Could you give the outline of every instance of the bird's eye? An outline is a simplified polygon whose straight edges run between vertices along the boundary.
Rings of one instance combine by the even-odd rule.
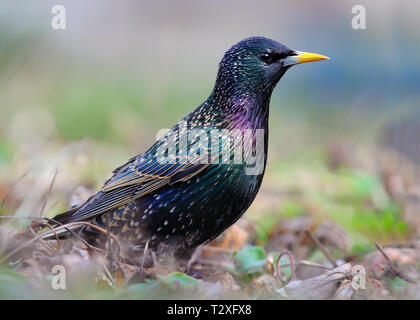
[[[262,53],[260,56],[260,60],[266,63],[270,63],[272,62],[272,58],[270,54],[268,53]]]

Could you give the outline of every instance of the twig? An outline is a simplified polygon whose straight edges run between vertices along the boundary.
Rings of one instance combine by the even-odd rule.
[[[52,188],[55,182],[58,172],[58,167],[56,167],[55,172],[51,181],[49,187],[47,191],[43,196],[42,207],[41,205],[40,213],[40,217],[42,217],[44,211],[50,194],[51,194]]]
[[[394,262],[386,253],[381,245],[376,241],[374,241],[374,243],[376,247],[381,253],[389,263],[389,269],[388,271],[394,276],[396,276],[407,282],[411,283],[415,283],[414,281],[408,278],[408,277],[401,273],[400,269]]]
[[[95,247],[91,245],[84,239],[79,235],[72,230],[66,227],[69,225],[65,225],[51,218],[43,217],[21,216],[0,216],[0,219],[21,219],[34,220],[43,221],[45,225],[51,229],[50,232],[54,233],[57,241],[59,242],[58,234],[57,233],[58,227],[55,228],[50,225],[49,222],[58,225],[66,230],[76,237],[86,246],[89,251],[93,253],[97,251],[104,253],[105,251],[99,248]],[[87,222],[75,222],[72,224],[85,224],[90,226],[102,232],[106,232],[106,230]],[[116,238],[112,238],[118,243],[119,252],[121,247],[119,242]],[[43,238],[48,232],[39,235]]]
[[[279,277],[280,273],[279,263],[281,258],[283,255],[287,255],[289,259],[290,263],[291,275],[288,281],[287,282],[293,281],[295,278],[295,270],[294,259],[292,254],[290,251],[286,250],[287,251],[282,252],[278,257],[275,264],[276,268],[276,276]]]
[[[41,242],[44,247],[52,254],[55,254],[56,252],[55,248],[51,248],[52,244],[48,243],[45,241],[41,239]],[[35,237],[37,234],[32,227],[29,227],[29,230]]]
[[[374,243],[376,247],[381,253],[390,264],[392,267],[394,264],[394,263],[391,258],[387,255],[382,246],[376,241],[374,241]]]
[[[335,261],[326,249],[319,241],[316,237],[315,238],[311,232],[312,231],[306,230],[305,232],[308,236],[314,243],[318,248],[324,255],[331,264],[336,268],[338,267],[337,263]]]
[[[74,222],[63,225],[60,226],[55,228],[51,231],[46,232],[35,237],[31,239],[25,243],[1,258],[0,260],[0,264],[7,260],[8,258],[17,252],[21,250],[35,241],[39,239],[41,239],[50,232],[53,232],[55,235],[55,232],[64,229],[71,232],[71,231],[68,227],[76,225],[87,225],[93,228],[106,234],[108,232],[104,229],[91,223],[87,222],[79,221],[81,222]],[[120,251],[121,247],[119,241],[111,233],[111,237],[115,240],[118,245],[118,254]],[[44,218],[40,218],[38,219],[42,219]],[[53,219],[48,219],[51,220]]]
[[[56,232],[55,231],[53,226],[47,222],[45,222],[45,225],[49,228],[50,228],[51,231],[54,232],[56,238],[57,244],[57,252],[61,247],[61,243],[59,238]],[[31,229],[33,229],[32,227]]]
[[[43,221],[46,226],[51,229],[51,232],[53,232],[55,236],[59,246],[61,247],[59,241],[58,234],[56,233],[56,229],[55,229],[47,222],[51,222],[60,226],[64,226],[63,224],[53,219],[44,217],[21,216],[20,216],[0,216],[0,219],[19,219],[34,220]],[[65,228],[65,229],[73,235],[77,237],[80,241],[82,241],[91,252],[92,252],[96,251],[94,249],[100,250],[97,248],[92,246],[88,243],[81,237],[71,229]],[[44,234],[41,235],[44,236]]]
[[[2,216],[4,215],[0,216],[0,218],[11,219],[21,219],[34,220],[45,221],[46,218],[37,217],[27,216]]]
[[[27,176],[27,173],[24,173],[16,180],[12,184],[8,189],[8,190],[2,200],[0,204],[0,210],[3,209],[4,206],[7,200],[11,193],[11,192],[15,187],[23,178]]]
[[[72,230],[68,228],[64,228],[70,233],[81,241],[87,248],[91,254],[94,254],[96,248],[97,252],[99,249],[91,245],[84,239],[82,237]],[[48,226],[50,226],[49,221],[56,224],[60,226],[63,226],[63,224],[54,219],[50,218],[43,218],[48,222],[44,223]],[[59,242],[59,238],[57,233],[56,232],[55,228],[51,226],[51,230],[55,235],[58,242]]]
[[[60,231],[58,230],[64,229],[71,232],[71,231],[72,230],[67,227],[79,225],[86,225],[105,234],[107,234],[108,233],[106,229],[100,227],[92,223],[84,221],[79,221],[75,222],[72,222],[67,224],[61,225],[58,227],[54,228],[55,231]],[[121,249],[121,245],[117,238],[111,233],[110,235],[113,240],[117,243],[118,249],[117,254],[118,252],[118,256],[120,256]],[[50,231],[42,234],[43,237],[49,235]],[[47,219],[52,221],[57,222],[56,221],[52,219]]]
[[[11,216],[0,216],[0,218],[7,219],[17,219],[36,220],[45,220],[44,218],[34,217],[29,217],[21,216],[23,217]],[[43,244],[47,249],[51,251],[49,252],[54,254],[56,251],[50,247],[49,247],[45,241],[42,241]],[[33,228],[29,226],[28,229],[32,234],[36,236],[37,234]],[[53,228],[50,224],[46,223],[46,224],[50,229],[54,229]],[[60,247],[60,244],[57,237],[58,248],[56,249],[57,251]]]
[[[10,252],[4,256],[0,259],[0,264],[1,264],[14,254],[18,252],[29,245],[37,240],[42,239],[42,235],[39,235],[33,238],[28,241]]]

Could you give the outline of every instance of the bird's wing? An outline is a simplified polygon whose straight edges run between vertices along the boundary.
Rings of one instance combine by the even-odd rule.
[[[172,142],[165,138],[157,142],[144,154],[131,159],[124,165],[116,169],[113,176],[105,183],[101,190],[88,199],[77,211],[71,213],[70,217],[64,213],[63,216],[68,218],[66,222],[72,221],[79,221],[89,219],[97,215],[119,207],[133,200],[141,197],[166,185],[188,180],[204,169],[209,165],[208,156],[211,152],[207,141],[198,140],[198,142],[189,144],[184,152],[180,151],[179,140],[175,141],[174,146],[177,151],[177,157],[162,157],[162,150],[167,150],[168,145]],[[207,150],[207,152],[201,152],[193,157],[187,155],[192,148],[199,148],[201,143],[202,150]]]

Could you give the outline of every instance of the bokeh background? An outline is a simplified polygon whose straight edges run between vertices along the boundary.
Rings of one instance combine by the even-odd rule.
[[[229,47],[243,38],[259,35],[275,39],[294,49],[324,54],[331,57],[331,61],[297,66],[288,72],[274,91],[271,106],[269,164],[261,192],[245,217],[257,226],[260,244],[266,242],[272,227],[280,219],[310,218],[318,224],[328,220],[344,229],[349,238],[337,246],[355,254],[369,250],[373,240],[389,243],[408,241],[420,231],[417,179],[420,142],[420,113],[416,113],[419,107],[420,90],[420,18],[417,1],[301,1],[208,1],[104,1],[62,0],[58,2],[66,8],[66,30],[52,30],[51,25],[51,9],[58,1],[14,1],[2,0],[0,15],[0,198],[7,197],[0,214],[40,215],[52,216],[67,207],[79,185],[93,191],[101,186],[112,170],[130,157],[143,151],[153,142],[159,129],[168,128],[203,101],[212,90],[219,60]],[[353,30],[351,8],[357,4],[365,5],[367,15],[367,30]]]

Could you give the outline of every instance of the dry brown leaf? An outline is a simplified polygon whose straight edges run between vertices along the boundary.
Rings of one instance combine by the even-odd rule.
[[[249,233],[245,230],[236,224],[227,230],[219,237],[215,240],[211,242],[208,246],[203,247],[202,253],[204,258],[208,259],[216,255],[223,250],[229,251],[238,250],[245,246],[248,241],[249,237]],[[220,251],[212,250],[214,248],[221,249]]]
[[[333,297],[342,280],[346,274],[351,274],[352,266],[348,263],[324,273],[316,277],[304,280],[296,280],[288,283],[284,288],[276,290],[279,293],[285,298],[290,299],[328,299]]]

